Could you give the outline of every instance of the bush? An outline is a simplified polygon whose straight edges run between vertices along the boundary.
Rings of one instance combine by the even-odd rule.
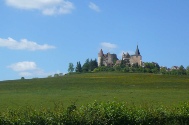
[[[158,107],[150,106],[128,106],[127,103],[119,103],[114,101],[112,102],[100,103],[96,102],[89,104],[85,106],[77,107],[74,103],[66,108],[60,105],[56,105],[53,110],[47,109],[42,108],[39,112],[30,107],[25,109],[21,108],[16,110],[8,110],[5,112],[1,112],[0,117],[0,124],[7,125],[23,124],[32,125],[58,124],[69,125],[98,125],[96,124],[103,125],[107,124],[116,125],[121,125],[125,124],[134,125],[138,124],[143,125],[149,124],[158,125],[165,125],[169,124],[174,125],[189,125],[189,103],[184,104],[179,107],[170,108],[162,106],[156,106]]]

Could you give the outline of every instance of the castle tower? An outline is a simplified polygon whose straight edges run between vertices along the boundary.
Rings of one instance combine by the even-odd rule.
[[[142,57],[140,53],[138,45],[137,46],[135,54],[136,58],[136,63],[137,61],[138,65],[142,66]]]
[[[136,64],[136,63],[140,66],[142,66],[142,57],[140,53],[138,45],[137,44],[136,52],[135,50],[135,55],[132,55],[130,61],[131,65]]]
[[[135,54],[136,56],[140,56],[140,52],[137,44],[137,48]]]
[[[102,63],[103,59],[103,55],[104,55],[102,50],[102,48],[98,54],[98,66],[102,66],[101,65],[103,62]]]

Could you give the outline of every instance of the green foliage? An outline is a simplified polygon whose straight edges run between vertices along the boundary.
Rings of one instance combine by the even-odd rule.
[[[189,75],[189,66],[187,66],[186,70],[186,74]]]
[[[126,60],[121,60],[121,64],[119,65],[115,65],[112,67],[102,66],[95,69],[94,72],[102,72],[100,71],[104,72],[106,71],[111,72],[109,71],[113,72],[112,71],[120,72],[124,72],[127,73],[125,72],[138,73],[154,73],[156,74],[160,72],[160,68],[158,64],[156,63],[144,63],[144,66],[139,66],[137,63],[132,65],[133,66],[128,65],[128,62],[124,61]]]
[[[87,59],[83,65],[82,67],[82,71],[85,72],[90,72],[94,70],[94,69],[98,67],[98,64],[96,59],[94,60],[91,59],[89,62],[89,59]]]
[[[24,80],[26,78],[22,77],[21,76],[21,80]]]
[[[176,75],[188,75],[189,73],[189,66],[185,69],[182,65],[177,69],[169,69],[169,70],[165,68],[166,67],[161,68],[160,72],[163,74]],[[188,69],[187,70],[187,68],[188,68]]]
[[[185,103],[177,107],[173,107],[171,108],[160,105],[152,106],[154,105],[145,105],[137,106],[135,105],[129,106],[124,102],[121,103],[113,101],[111,102],[98,102],[96,101],[87,105],[78,107],[74,103],[66,108],[63,108],[62,105],[55,105],[55,108],[50,110],[50,109],[43,108],[39,110],[36,110],[30,107],[25,108],[21,108],[14,110],[9,109],[4,112],[0,112],[0,124],[5,125],[21,125],[19,124],[36,125],[58,124],[69,125],[145,125],[149,124],[158,125],[189,125],[189,103]]]
[[[73,63],[69,63],[68,72],[71,73],[74,71],[74,67]]]
[[[179,75],[186,75],[186,71],[184,67],[183,66],[182,64],[181,66],[180,66],[178,71]]]
[[[116,70],[112,67],[105,66],[101,66],[99,67],[94,69],[93,72],[111,72]]]
[[[94,60],[91,59],[89,63],[89,71],[93,71],[94,69],[98,67],[98,64],[96,59]]]
[[[77,72],[82,72],[82,68],[80,62],[77,62],[77,64],[75,70]]]
[[[89,59],[87,59],[83,65],[82,68],[83,73],[84,72],[88,72],[89,70]]]
[[[144,65],[143,66],[139,66],[137,63],[132,65],[132,66],[126,64],[128,63],[124,60],[121,60],[121,61],[120,65],[114,65],[113,67],[103,66],[98,67],[94,69],[94,72],[113,72],[111,71],[121,72],[128,73],[126,72],[135,73],[148,73],[161,74],[178,75],[189,75],[189,66],[185,69],[182,65],[178,68],[180,69],[168,69],[165,67],[161,67],[160,69],[160,67],[157,63],[151,62],[153,63],[148,62],[144,63]]]
[[[144,63],[144,72],[151,73],[159,73],[160,70],[160,66],[156,63],[152,63],[154,62],[150,63],[146,62],[148,63]]]
[[[163,66],[160,70],[160,73],[163,74],[167,74],[167,69],[164,67]]]
[[[59,74],[54,74],[54,77],[59,77]]]

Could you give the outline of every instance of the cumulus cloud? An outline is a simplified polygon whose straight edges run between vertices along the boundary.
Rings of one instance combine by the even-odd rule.
[[[110,43],[106,42],[102,42],[100,45],[102,46],[100,47],[106,50],[111,50],[117,48],[117,45],[115,44]]]
[[[44,71],[43,69],[39,68],[35,62],[29,61],[22,61],[24,62],[19,62],[9,65],[8,68],[11,69],[19,74],[19,76],[26,77],[45,77],[52,74],[54,73],[50,72],[49,73]]]
[[[35,62],[23,61],[25,62],[19,62],[12,64],[9,66],[7,67],[10,68],[15,71],[22,71],[33,70],[37,69],[37,66]]]
[[[94,3],[90,2],[89,4],[89,8],[97,12],[100,12],[101,11],[99,7]]]
[[[74,8],[74,7],[73,3],[67,0],[5,0],[7,5],[10,6],[20,9],[31,10],[37,10],[41,11],[44,15],[48,15],[63,14],[67,14],[71,13]]]
[[[5,39],[0,38],[0,47],[6,47],[10,49],[19,50],[31,50],[29,51],[43,50],[52,49],[56,47],[46,44],[42,45],[36,44],[38,43],[31,41],[26,40],[28,39],[21,39],[21,40],[20,42],[15,40],[11,38]]]
[[[32,76],[32,73],[28,72],[19,72],[19,76],[26,77]]]

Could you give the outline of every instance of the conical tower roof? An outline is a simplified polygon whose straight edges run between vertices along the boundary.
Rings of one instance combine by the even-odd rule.
[[[102,48],[98,54],[99,57],[102,57],[103,55],[103,53]]]
[[[140,54],[140,52],[137,44],[137,48],[135,54],[137,56],[141,55]]]

